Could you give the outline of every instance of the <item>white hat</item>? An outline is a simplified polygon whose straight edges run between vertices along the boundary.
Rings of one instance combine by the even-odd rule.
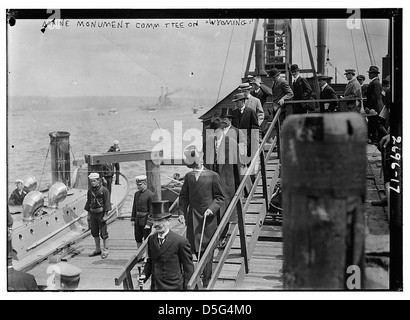
[[[145,175],[139,175],[135,177],[136,183],[140,183],[145,181],[147,180],[147,176]]]
[[[261,78],[259,77],[254,77],[250,82],[250,84],[254,83],[258,85],[259,87],[261,84]]]
[[[114,140],[113,144],[116,145],[120,144],[119,143],[119,141],[118,140]]]
[[[88,178],[92,180],[95,179],[99,179],[99,174],[94,172],[95,173],[90,173],[88,177]]]
[[[241,90],[248,90],[252,89],[252,87],[249,83],[245,82],[247,83],[243,83],[238,86],[238,89]]]
[[[16,179],[15,183],[20,183],[24,184],[24,181],[21,179]]]

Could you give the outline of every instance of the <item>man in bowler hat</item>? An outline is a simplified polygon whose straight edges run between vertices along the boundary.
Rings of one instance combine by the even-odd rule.
[[[369,77],[369,83],[367,91],[367,102],[365,111],[368,116],[368,132],[369,138],[371,143],[377,144],[383,136],[389,134],[381,124],[381,120],[379,116],[383,108],[383,104],[382,85],[378,76],[380,72],[378,66],[370,66],[368,71]]]
[[[291,87],[294,94],[293,100],[310,100],[312,93],[312,89],[307,80],[300,75],[300,70],[297,64],[292,64],[290,69],[293,79],[292,85]],[[304,106],[307,104],[297,103],[293,103],[292,106],[292,114],[305,114],[309,110]]]
[[[337,101],[337,95],[334,89],[327,83],[326,79],[327,77],[323,75],[318,75],[318,79],[320,90],[320,99],[322,100],[333,99],[336,101],[328,102],[320,102],[320,111],[321,113],[328,112],[332,113],[336,111],[338,106]]]
[[[253,157],[254,153],[258,147],[259,141],[259,125],[257,116],[256,112],[252,108],[246,107],[246,103],[245,101],[249,98],[243,93],[239,93],[234,95],[232,100],[234,103],[236,108],[232,112],[232,125],[245,133],[246,132],[247,143],[246,147],[247,151],[248,161]]]
[[[151,204],[151,212],[150,217],[153,221],[153,228],[157,231],[148,238],[148,258],[143,271],[139,279],[140,286],[144,284],[151,276],[151,290],[186,290],[188,282],[194,272],[194,268],[190,245],[187,239],[181,236],[169,229],[171,214],[169,211],[169,203],[167,199],[164,201],[153,201]]]

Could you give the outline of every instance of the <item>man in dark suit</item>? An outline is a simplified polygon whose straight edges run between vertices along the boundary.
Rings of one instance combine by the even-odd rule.
[[[293,100],[309,100],[312,94],[312,89],[307,80],[300,76],[300,70],[297,64],[292,64],[290,69],[293,79],[291,88],[294,94]],[[293,103],[292,106],[292,114],[303,114],[308,112],[307,108],[301,103]]]
[[[283,121],[286,115],[286,107],[284,104],[285,101],[293,98],[294,94],[291,88],[286,80],[280,77],[280,71],[276,68],[274,68],[269,71],[269,76],[273,78],[272,94],[273,110],[271,117],[271,121],[273,119],[274,115],[279,107],[282,108],[281,121]]]
[[[34,291],[39,290],[37,283],[34,276],[28,273],[20,271],[15,270],[12,264],[12,257],[8,257],[7,283],[7,291]]]
[[[241,181],[241,172],[244,167],[242,164],[245,154],[246,147],[246,139],[242,132],[231,125],[232,113],[232,109],[227,108],[223,108],[220,115],[222,127],[216,130],[214,136],[207,139],[206,154],[206,160],[204,166],[210,170],[217,172],[220,176],[222,185],[226,198],[220,209],[220,215],[219,219],[222,219]],[[221,236],[220,247],[226,246],[226,235],[229,229],[228,223]],[[235,212],[228,222],[237,223],[237,216]]]
[[[153,201],[151,204],[151,212],[150,217],[153,221],[153,227],[157,232],[148,238],[148,258],[141,276],[139,279],[140,285],[145,282],[151,277],[151,290],[186,290],[188,282],[194,272],[194,268],[190,245],[187,239],[181,236],[169,229],[171,214],[169,211],[169,203],[167,199],[164,201]]]
[[[187,230],[186,235],[191,247],[192,253],[202,256],[217,228],[218,224],[218,212],[225,199],[225,196],[221,182],[220,177],[217,173],[203,167],[203,154],[194,145],[190,145],[184,150],[187,166],[193,170],[185,175],[184,182],[181,189],[179,197],[179,205],[180,211],[179,220],[182,224],[186,221]],[[212,257],[206,262],[206,266],[203,272],[203,284],[206,288],[212,276]],[[205,225],[203,229],[204,218],[205,220]],[[201,244],[201,236],[203,237]]]
[[[359,83],[361,87],[361,90],[362,98],[366,98],[367,94],[367,92],[368,84],[364,84],[365,79],[366,80],[365,76],[360,74],[356,78]],[[362,100],[361,103],[361,113],[363,113],[365,108],[366,108],[366,101]]]
[[[326,82],[325,77],[319,76],[318,77],[319,84],[320,90],[320,99],[337,99],[337,96],[335,90]],[[328,112],[332,113],[336,111],[337,107],[337,101],[331,102],[320,102],[320,111],[321,113]]]
[[[369,73],[369,79],[370,79],[367,91],[367,102],[365,111],[368,116],[368,128],[369,138],[371,142],[377,145],[380,139],[388,133],[381,124],[379,115],[383,108],[382,93],[382,86],[379,79],[378,74],[380,73],[377,66],[371,66],[367,72]]]
[[[234,95],[232,101],[234,102],[236,109],[233,110],[232,115],[232,126],[241,130],[245,133],[246,131],[247,145],[247,154],[248,158],[247,163],[251,160],[258,147],[259,141],[259,130],[258,119],[255,111],[250,108],[245,106],[245,101],[247,98],[244,93],[239,93]]]

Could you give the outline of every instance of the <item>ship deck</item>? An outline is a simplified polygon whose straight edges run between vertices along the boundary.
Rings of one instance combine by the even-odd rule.
[[[241,272],[241,256],[239,235],[232,239],[233,243],[227,259],[212,290],[230,291],[235,290],[243,291],[247,290],[270,291],[282,290],[282,264],[283,260],[282,249],[282,226],[273,222],[268,212],[256,241],[250,247],[250,261],[248,273]],[[81,279],[78,290],[85,291],[91,290],[106,291],[124,290],[122,286],[116,286],[115,280],[121,273],[131,257],[136,254],[137,248],[129,216],[121,215],[115,221],[108,226],[109,236],[109,255],[107,259],[102,260],[99,256],[91,258],[87,255],[94,250],[93,238],[89,236],[72,245],[73,250],[68,255],[59,257],[82,269]],[[381,175],[381,155],[374,145],[368,145],[367,150],[368,165],[367,172],[367,193],[365,205],[366,225],[366,240],[365,244],[366,262],[366,276],[365,289],[388,289],[389,243],[389,228],[387,208],[371,206],[371,200],[379,200],[383,191],[383,179]],[[265,206],[261,194],[261,190],[257,189],[245,216],[245,222],[247,239],[249,242],[255,229],[257,213]],[[34,275],[39,284],[45,286],[51,275],[47,271],[50,265],[60,259],[52,257],[38,264],[27,272]],[[273,153],[271,159],[267,164],[268,179],[275,178],[278,161]],[[171,221],[171,229],[182,234],[186,228],[174,218]],[[137,284],[138,268],[134,268],[131,273],[135,289],[139,290]],[[222,250],[216,249],[214,255],[214,267],[217,266]],[[149,280],[144,286],[143,290],[149,290]]]

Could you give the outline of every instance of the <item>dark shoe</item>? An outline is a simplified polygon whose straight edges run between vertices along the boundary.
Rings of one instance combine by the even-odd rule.
[[[101,255],[101,250],[97,250],[92,253],[88,255],[90,256],[88,257],[92,257]]]
[[[387,199],[383,199],[379,200],[371,201],[371,205],[374,206],[383,206],[383,207],[388,205]]]
[[[218,247],[220,249],[224,249],[226,246],[227,242],[227,238],[226,237],[221,239],[220,240]]]

